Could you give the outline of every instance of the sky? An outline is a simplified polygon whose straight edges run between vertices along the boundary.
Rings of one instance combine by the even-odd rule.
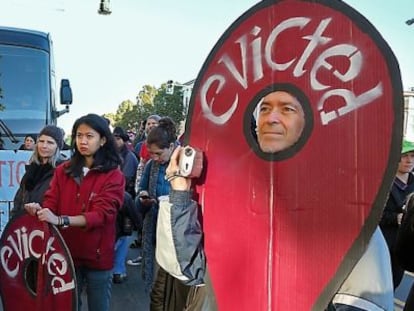
[[[115,113],[120,103],[128,99],[134,101],[142,86],[148,84],[158,87],[169,79],[182,83],[195,79],[209,53],[222,34],[238,17],[258,2],[257,0],[213,0],[205,1],[183,0],[111,0],[110,4],[112,15],[98,15],[99,0],[0,0],[0,25],[35,29],[51,33],[54,44],[54,53],[57,81],[65,77],[70,80],[74,98],[70,113],[60,117],[57,123],[69,133],[74,120],[87,113]],[[377,29],[388,43],[399,61],[404,89],[414,88],[414,25],[408,26],[405,21],[414,17],[414,0],[348,0],[344,1],[365,16]]]

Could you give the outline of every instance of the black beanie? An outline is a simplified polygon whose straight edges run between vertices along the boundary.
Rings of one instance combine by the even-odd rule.
[[[44,135],[52,137],[55,141],[58,147],[58,148],[62,150],[63,146],[63,134],[62,129],[59,128],[59,127],[52,125],[47,125],[49,126],[44,127],[39,134],[39,138],[42,135]]]

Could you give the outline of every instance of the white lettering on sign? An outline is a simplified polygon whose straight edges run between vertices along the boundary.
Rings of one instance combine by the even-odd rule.
[[[220,75],[214,75],[209,77],[205,84],[201,88],[201,95],[202,97],[201,106],[205,116],[215,124],[225,124],[231,117],[235,111],[237,107],[238,103],[238,94],[236,94],[232,105],[228,111],[221,115],[217,116],[213,114],[214,95],[209,103],[207,100],[207,92],[215,81],[219,82],[216,91],[216,95],[221,91],[225,84],[225,78]]]
[[[55,237],[51,236],[45,241],[44,231],[38,230],[34,230],[28,233],[26,228],[23,227],[14,231],[14,235],[9,235],[5,241],[9,242],[2,246],[0,250],[0,260],[2,267],[8,276],[14,279],[21,271],[24,261],[30,258],[40,259],[40,264],[45,265],[47,269],[48,274],[52,277],[50,285],[54,294],[56,294],[70,290],[75,288],[75,282],[73,278],[68,282],[65,281],[63,277],[68,273],[68,262],[64,255],[57,252],[55,246],[54,248]],[[46,246],[44,252],[40,249],[35,249],[35,245],[44,245],[46,242]],[[40,243],[35,243],[35,239],[41,239]]]
[[[292,76],[298,78],[308,74],[311,89],[322,93],[317,106],[323,126],[340,117],[372,102],[383,94],[383,86],[381,80],[360,94],[355,94],[351,89],[335,89],[330,85],[325,84],[318,80],[318,73],[321,69],[328,70],[334,78],[342,82],[349,82],[359,76],[363,63],[363,56],[360,50],[352,44],[342,43],[327,47],[310,67],[310,72],[304,69],[314,51],[318,47],[333,43],[334,39],[323,35],[325,31],[331,24],[333,18],[326,18],[321,20],[313,32],[302,36],[302,39],[309,41],[306,47],[300,55],[293,55],[289,61],[279,62],[271,52],[277,50],[278,36],[288,29],[297,28],[301,31],[313,19],[306,17],[294,17],[283,21],[274,27],[267,38],[260,37],[261,28],[257,25],[253,27],[251,31],[238,38],[235,42],[240,52],[237,58],[241,60],[241,68],[238,69],[233,59],[226,53],[219,58],[217,63],[223,65],[230,75],[243,89],[247,89],[250,83],[255,83],[264,78],[264,66],[266,65],[273,71],[281,71],[292,70]],[[212,122],[221,125],[226,123],[237,109],[239,97],[237,89],[232,90],[234,94],[232,103],[216,103],[216,96],[223,92],[228,82],[223,74],[212,73],[200,87],[200,98],[203,115]],[[327,59],[339,56],[348,58],[348,66],[343,73],[335,69]],[[339,96],[345,102],[344,106],[336,111],[328,111],[324,104],[332,96]],[[213,105],[228,105],[228,110],[221,114],[216,115],[213,110]],[[253,57],[252,62],[248,61],[249,52]],[[249,70],[254,81],[249,81]]]
[[[49,274],[54,276],[52,279],[51,284],[53,293],[56,294],[70,290],[75,287],[74,279],[67,283],[65,281],[61,276],[66,274],[68,271],[68,266],[67,261],[63,255],[58,253],[53,253],[49,258],[47,262],[47,270]]]

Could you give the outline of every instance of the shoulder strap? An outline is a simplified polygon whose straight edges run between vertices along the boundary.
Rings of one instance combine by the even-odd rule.
[[[149,177],[148,192],[151,197],[156,197],[156,189],[158,176],[159,170],[160,165],[157,162],[151,161],[151,165]]]

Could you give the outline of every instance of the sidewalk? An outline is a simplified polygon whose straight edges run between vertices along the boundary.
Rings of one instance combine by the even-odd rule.
[[[144,285],[141,276],[141,266],[131,266],[127,265],[127,280],[120,284],[112,284],[112,290],[111,311],[145,311],[149,310],[149,297],[144,290]],[[128,259],[136,258],[140,251],[141,250],[129,248]],[[84,297],[81,311],[87,311],[86,298],[84,294]]]

